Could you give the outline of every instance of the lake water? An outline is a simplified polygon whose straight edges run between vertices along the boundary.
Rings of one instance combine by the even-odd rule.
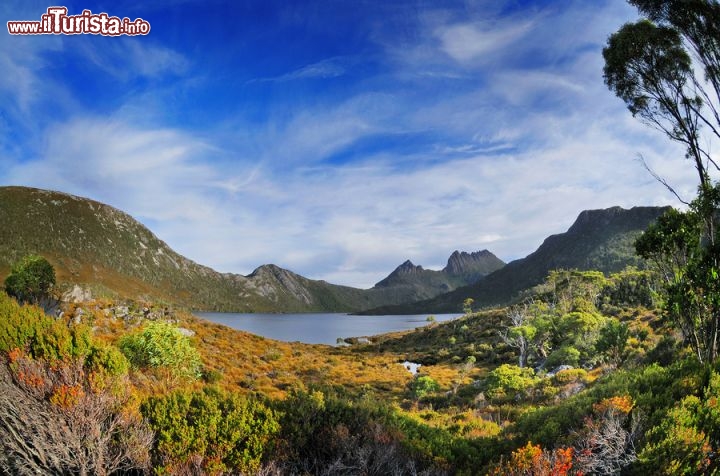
[[[196,316],[210,321],[279,341],[335,345],[338,337],[346,338],[351,337],[369,336],[405,330],[410,330],[428,325],[427,319],[428,314],[414,315],[359,316],[337,313],[269,314],[248,314],[197,312]],[[447,321],[460,316],[460,314],[441,314],[435,316],[437,322]]]

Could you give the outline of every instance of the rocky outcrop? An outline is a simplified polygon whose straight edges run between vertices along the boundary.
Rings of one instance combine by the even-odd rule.
[[[449,258],[445,267],[442,271],[450,275],[467,275],[484,276],[503,267],[505,263],[488,250],[483,250],[470,253],[455,250]]]

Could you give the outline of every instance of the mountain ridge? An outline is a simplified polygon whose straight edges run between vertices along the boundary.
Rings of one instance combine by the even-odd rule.
[[[42,254],[53,264],[61,282],[77,296],[95,295],[167,302],[198,310],[242,312],[352,312],[389,304],[396,304],[428,298],[467,283],[456,279],[448,289],[410,282],[365,290],[310,279],[273,264],[260,265],[247,276],[231,273],[221,273],[182,256],[129,214],[103,203],[65,193],[26,187],[8,186],[0,188],[0,278],[8,273],[11,265],[28,253]]]
[[[552,269],[564,269],[597,270],[607,273],[619,271],[628,265],[643,266],[643,261],[635,255],[633,243],[636,237],[670,207],[633,207],[627,210],[617,206],[604,209],[582,211],[566,232],[548,236],[535,251],[524,258],[513,261],[474,284],[462,287],[434,298],[409,304],[386,306],[366,311],[361,314],[403,314],[460,312],[464,299],[473,298],[476,308],[507,304],[521,292],[541,283]]]

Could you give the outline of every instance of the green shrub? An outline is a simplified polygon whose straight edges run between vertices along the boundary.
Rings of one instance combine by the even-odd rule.
[[[486,382],[488,390],[487,394],[491,398],[498,400],[520,396],[533,387],[538,381],[532,368],[522,368],[514,365],[504,364],[491,371]]]
[[[100,344],[95,344],[92,348],[87,358],[87,364],[90,369],[95,370],[104,370],[110,375],[117,376],[122,375],[127,373],[129,369],[129,363],[126,357],[115,346]]]
[[[282,465],[282,474],[422,474],[423,467],[431,461],[441,459],[452,459],[452,439],[448,432],[430,427],[415,420],[400,415],[382,403],[367,397],[356,399],[339,389],[327,389],[323,391],[294,390],[285,401],[277,402],[281,417],[281,429],[278,446],[274,460]],[[348,468],[341,472],[338,468]]]
[[[29,352],[32,357],[53,360],[84,357],[91,352],[92,343],[90,329],[83,325],[69,326],[64,320],[48,317],[39,307],[28,305],[20,305],[4,293],[0,293],[0,350],[5,352],[15,349],[21,349]]]
[[[149,323],[144,329],[137,333],[125,336],[119,341],[119,347],[134,367],[141,368],[160,368],[168,370],[173,376],[188,378],[198,378],[201,374],[202,363],[198,351],[193,347],[189,338],[181,333],[177,328],[168,323],[159,321]]]
[[[16,298],[19,302],[35,304],[41,305],[47,302],[56,283],[56,278],[54,269],[50,263],[43,257],[35,255],[28,255],[13,266],[11,272],[5,280],[5,289],[8,295]]]
[[[553,378],[554,382],[559,385],[565,385],[567,384],[585,380],[587,376],[587,372],[583,369],[572,368],[574,369],[568,369],[562,370],[556,373]]]
[[[153,457],[158,471],[181,472],[197,465],[201,466],[203,473],[254,473],[259,467],[263,456],[268,448],[269,441],[279,430],[278,418],[275,412],[257,400],[244,398],[236,394],[228,394],[214,389],[206,388],[201,392],[177,392],[161,397],[152,397],[141,405],[141,413],[145,416],[156,433]]]
[[[579,363],[581,354],[579,350],[571,346],[563,346],[552,352],[548,357],[545,364],[547,368],[551,369],[560,365],[566,365],[577,366]]]
[[[434,392],[438,391],[440,387],[436,381],[429,376],[425,375],[421,375],[413,379],[408,385],[411,395],[415,400],[419,400]]]

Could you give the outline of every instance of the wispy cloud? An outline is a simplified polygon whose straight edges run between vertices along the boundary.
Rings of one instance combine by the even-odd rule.
[[[441,43],[442,50],[458,62],[464,62],[477,59],[490,54],[494,56],[504,51],[512,44],[523,38],[533,28],[533,22],[518,23],[511,21],[500,25],[488,22],[453,24],[439,28],[435,33]]]
[[[170,48],[151,44],[146,39],[128,38],[100,38],[101,42],[94,38],[82,38],[76,47],[80,48],[84,57],[98,68],[119,80],[126,80],[138,77],[152,78],[164,75],[180,75],[188,70],[190,62],[185,56]]]
[[[260,78],[248,81],[248,83],[261,82],[282,82],[307,79],[321,79],[336,78],[345,75],[347,71],[346,66],[348,59],[346,58],[335,57],[326,59],[310,64],[301,67],[287,73],[272,77]]]

